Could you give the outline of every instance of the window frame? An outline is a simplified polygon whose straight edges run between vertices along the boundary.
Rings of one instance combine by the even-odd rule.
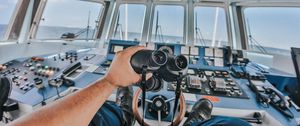
[[[158,42],[154,42],[152,38],[153,30],[153,26],[155,22],[154,23],[155,10],[157,6],[178,6],[183,8],[183,32],[182,36],[183,38],[181,43],[178,44],[187,44],[186,37],[187,39],[186,31],[187,33],[187,25],[186,27],[187,22],[186,18],[187,16],[187,12],[186,8],[187,9],[186,5],[183,5],[182,2],[173,3],[171,4],[167,2],[163,1],[159,1],[161,2],[157,2],[153,3],[153,8],[151,12],[151,16],[148,33],[148,39],[147,41],[149,42],[156,43]],[[184,4],[186,4],[185,2]]]
[[[152,32],[154,16],[155,6],[157,5],[172,5],[177,6],[175,5],[183,6],[184,12],[184,19],[183,39],[184,37],[182,44],[186,43],[186,31],[187,33],[186,24],[186,10],[187,2],[186,0],[178,1],[171,3],[168,1],[161,1],[153,0],[155,1],[141,0],[116,0],[114,10],[112,19],[110,25],[109,32],[106,38],[105,39],[107,40],[112,39],[113,32],[116,25],[116,20],[118,13],[118,12],[120,5],[125,4],[140,4],[145,5],[145,14],[142,33],[141,42],[144,43],[148,42],[152,42]],[[148,19],[150,20],[145,20]]]
[[[178,6],[182,6],[184,11],[183,34],[183,39],[181,44],[188,44],[188,32],[190,31],[188,25],[188,8],[189,2],[193,2],[190,0],[184,0],[176,1],[172,1],[172,3],[169,2],[171,1],[165,0],[153,0],[151,8],[150,17],[149,25],[147,35],[147,39],[144,39],[148,42],[152,42],[153,44],[152,38],[152,34],[155,15],[155,9],[157,5],[169,5]]]
[[[246,27],[246,21],[244,13],[245,8],[256,7],[289,7],[300,8],[300,2],[291,1],[283,2],[275,2],[269,1],[271,2],[266,2],[266,1],[258,3],[249,1],[250,2],[245,1],[243,2],[232,2],[231,7],[232,5],[232,11],[234,11],[233,16],[236,16],[235,23],[234,27],[238,27],[238,30],[236,29],[235,28],[236,32],[241,32],[236,36],[237,38],[238,39],[242,41],[237,41],[240,46],[238,49],[241,49],[253,52],[259,53],[259,51],[251,50],[249,49],[248,38],[247,34],[248,34]],[[275,55],[281,55],[279,54],[268,53],[266,54]],[[239,8],[241,9],[238,9]]]
[[[118,11],[121,5],[126,4],[135,4],[144,5],[145,7],[145,13],[143,23],[141,35],[141,41],[143,40],[145,25],[145,20],[147,16],[147,11],[148,7],[147,5],[147,1],[143,0],[133,0],[129,1],[123,0],[116,0],[115,5],[113,10],[114,10],[113,14],[112,19],[109,25],[110,27],[109,26],[108,34],[105,39],[107,40],[109,39],[113,39],[113,33],[115,29],[117,22]]]
[[[115,11],[113,15],[113,19],[111,23],[111,26],[109,30],[109,34],[108,38],[111,39],[115,39],[113,38],[115,27],[116,29],[117,22],[118,12],[120,9],[121,5],[129,4],[134,5],[143,5],[145,7],[143,20],[141,32],[140,41],[144,40],[143,39],[143,37],[145,26],[145,19],[147,15],[147,5],[143,2],[145,1],[134,1],[130,2],[128,1],[121,1],[123,2],[118,2],[116,5],[115,9],[114,9]],[[126,39],[125,41],[127,41]]]
[[[271,3],[255,4],[256,3],[250,4],[246,4],[242,3],[237,5],[241,6],[241,10],[240,8],[241,18],[244,36],[240,36],[246,41],[240,43],[244,44],[246,50],[249,51],[257,53],[263,53],[257,50],[253,50],[251,49],[249,40],[248,36],[248,32],[245,16],[245,9],[250,8],[274,8],[278,7],[291,8],[299,8],[300,10],[300,3],[296,3],[295,5],[286,4],[288,5],[283,4],[285,5],[279,5],[279,3]],[[268,53],[264,53],[264,54],[273,55],[283,55],[285,54],[281,54],[266,52]],[[242,7],[241,5],[243,5]]]
[[[192,35],[193,45],[195,45],[196,40],[194,34],[195,36],[195,31],[194,27],[195,21],[194,17],[195,15],[195,8],[198,7],[218,7],[224,9],[226,24],[227,35],[228,41],[227,39],[228,43],[227,46],[229,46],[233,47],[233,33],[232,26],[230,18],[229,5],[226,3],[221,2],[211,3],[203,3],[199,2],[201,3],[195,3],[193,6],[193,13],[192,11],[193,17],[193,22],[192,26],[193,26],[192,32],[193,30]]]
[[[13,11],[12,15],[10,17],[6,30],[5,30],[3,39],[0,39],[0,43],[15,42],[19,41],[16,39],[9,39],[9,36],[12,30],[14,22],[16,21],[17,15],[18,14],[20,9],[22,6],[23,0],[18,0]],[[25,13],[24,13],[25,15],[27,14]],[[21,31],[20,29],[19,33]],[[22,23],[23,25],[23,22]]]
[[[28,39],[29,42],[66,42],[66,40],[53,38],[54,39],[37,39],[36,37],[40,23],[42,17],[44,13],[48,0],[42,0],[39,5],[39,6],[37,10],[36,16],[34,18],[29,32]],[[100,28],[102,27],[99,27],[96,32],[96,33],[93,38],[87,40],[85,39],[75,39],[71,41],[73,42],[79,42],[83,41],[88,42],[94,42],[100,39],[101,37]],[[99,13],[100,19],[101,19],[98,23],[99,26],[103,23],[104,19],[103,17],[105,12],[106,5],[104,1],[105,0],[94,0],[91,2],[97,2],[103,6],[101,13]]]

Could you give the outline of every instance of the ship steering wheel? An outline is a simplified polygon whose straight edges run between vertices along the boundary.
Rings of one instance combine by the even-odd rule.
[[[139,96],[141,95],[142,91],[140,88],[135,92],[133,99],[132,107],[133,111],[133,113],[136,119],[140,125],[146,126],[150,126],[149,124],[144,121],[143,123],[143,119],[140,113],[139,112],[138,106]],[[186,112],[186,104],[185,99],[182,93],[180,94],[179,105],[179,112],[176,117],[174,117],[173,124],[173,126],[178,126],[181,122],[183,119]],[[146,101],[144,102],[152,103],[156,104],[159,108],[161,105],[161,103],[168,103],[174,99],[176,98],[174,97],[168,100],[156,99],[146,99]],[[160,122],[162,120],[161,111],[158,111],[158,121]],[[171,126],[172,126],[172,124],[168,125]],[[176,115],[172,115],[174,116]]]

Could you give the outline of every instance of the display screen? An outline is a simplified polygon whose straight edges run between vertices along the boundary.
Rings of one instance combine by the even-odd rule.
[[[114,54],[115,53],[116,53],[123,50],[124,48],[124,46],[119,46],[115,45],[117,46],[112,46]]]
[[[198,56],[199,54],[199,48],[197,47],[191,47],[191,55]]]
[[[224,67],[224,62],[223,58],[214,58],[214,66],[217,66]]]
[[[188,46],[181,46],[181,54],[188,55],[189,55],[190,51],[190,47]]]
[[[205,48],[205,56],[209,57],[213,57],[214,55],[214,49],[212,48]]]
[[[111,45],[109,50],[109,54],[114,54],[127,48],[131,46],[134,46],[132,45],[128,45],[114,44],[115,45]]]
[[[215,57],[219,57],[220,58],[224,57],[224,53],[223,49],[216,48],[214,53],[215,55]]]

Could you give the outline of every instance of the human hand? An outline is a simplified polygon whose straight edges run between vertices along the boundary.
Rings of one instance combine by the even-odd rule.
[[[145,47],[141,46],[133,46],[135,47],[130,47],[122,51],[116,53],[115,57],[109,69],[104,78],[107,81],[111,84],[118,87],[126,87],[132,84],[134,84],[140,81],[141,79],[141,75],[137,74],[133,69],[130,63],[130,60],[133,54],[135,54],[137,51],[145,49]],[[146,78],[148,79],[152,77],[152,73],[148,73]]]

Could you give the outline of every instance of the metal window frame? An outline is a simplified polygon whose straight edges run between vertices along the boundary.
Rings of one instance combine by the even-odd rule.
[[[244,11],[245,9],[255,7],[259,7],[263,8],[265,7],[269,8],[276,7],[299,8],[300,10],[300,1],[289,1],[285,2],[279,1],[262,1],[258,3],[254,1],[244,1],[242,2],[238,2],[234,3],[235,7],[234,6],[234,11],[236,11],[237,17],[236,21],[238,22],[238,25],[240,33],[240,39],[241,49],[255,52],[260,53],[259,51],[251,50],[249,46],[248,33],[246,25],[246,21]],[[269,53],[267,53],[273,55],[275,54]]]
[[[38,8],[35,16],[30,29],[28,38],[29,42],[36,42],[40,41],[47,42],[49,40],[49,42],[53,40],[58,40],[60,41],[61,39],[36,39],[37,32],[40,24],[41,19],[44,13],[44,11],[46,7],[48,0],[41,0],[41,1]],[[100,14],[101,14],[101,19],[98,23],[99,27],[100,26],[102,22],[103,24],[103,20],[104,10],[106,5],[104,1],[105,0],[95,0],[92,2],[98,2],[98,3],[103,5],[103,9]],[[90,40],[89,41],[100,39],[96,36],[100,36],[98,35],[102,33],[98,32],[101,30],[99,29],[97,29],[95,36]],[[74,41],[78,40],[80,41],[84,39],[76,39]]]
[[[143,40],[144,29],[146,16],[147,12],[147,3],[146,5],[144,1],[133,0],[129,0],[131,1],[116,1],[114,8],[112,20],[111,20],[109,29],[107,37],[104,39],[112,39],[114,30],[115,30],[117,24],[116,19],[117,21],[118,12],[121,5],[130,4],[144,5],[145,9],[143,22],[143,26],[142,27],[140,40]]]
[[[153,7],[151,11],[151,16],[150,23],[147,36],[148,36],[146,41],[149,42],[153,42],[152,39],[152,34],[154,22],[154,18],[155,12],[156,7],[161,5],[166,6],[166,5],[179,6],[183,7],[183,12],[184,10],[183,15],[184,13],[183,20],[183,34],[182,32],[183,37],[182,42],[179,44],[187,44],[187,38],[186,34],[188,30],[187,31],[187,27],[188,23],[186,19],[187,15],[186,12],[187,14],[187,7],[186,3],[179,2],[175,3],[172,3],[172,4],[168,2],[162,1],[164,2],[159,1],[161,2],[157,2],[153,3]]]
[[[109,27],[109,32],[106,38],[104,39],[108,40],[111,39],[114,30],[116,25],[116,19],[119,7],[122,4],[142,4],[146,5],[146,9],[143,29],[141,41],[144,42],[152,42],[152,36],[153,24],[155,7],[159,5],[167,5],[182,6],[184,10],[184,15],[183,34],[183,38],[182,43],[185,44],[190,45],[194,45],[194,13],[194,8],[198,6],[201,6],[206,7],[204,6],[213,7],[218,7],[223,8],[225,12],[227,33],[228,39],[228,46],[233,46],[233,34],[234,30],[232,24],[230,10],[230,2],[216,1],[202,1],[198,2],[194,0],[190,0],[172,1],[172,3],[169,2],[171,1],[165,0],[141,0],[143,1],[135,0],[116,0],[115,3],[116,3],[114,12],[112,20],[110,24],[110,25],[115,27]]]
[[[109,31],[108,34],[105,39],[108,40],[112,38],[113,32],[116,26],[116,20],[118,13],[118,12],[120,5],[125,4],[140,4],[145,5],[145,10],[144,21],[142,31],[141,42],[151,42],[153,23],[155,6],[160,5],[178,5],[183,7],[184,11],[184,24],[186,24],[186,19],[185,21],[186,16],[185,11],[186,13],[186,6],[185,8],[186,2],[186,0],[177,2],[169,3],[169,1],[147,0],[116,0],[115,3],[113,15],[110,25]],[[186,43],[186,35],[185,35],[187,30],[185,25],[183,25],[183,43]]]
[[[13,40],[9,40],[9,36],[12,30],[13,25],[15,20],[16,20],[18,13],[22,5],[23,1],[24,0],[18,0],[13,12],[13,13],[10,18],[7,29],[6,29],[3,40],[0,40],[0,42],[16,42],[19,40],[17,39]]]
[[[230,46],[232,47],[234,42],[233,41],[233,32],[231,20],[230,8],[229,7],[229,2],[197,2],[199,3],[195,3],[193,7],[193,18],[194,16],[195,8],[198,7],[217,7],[222,8],[224,9],[226,24],[227,35],[228,39],[227,42],[228,40],[228,45],[226,46]],[[193,19],[193,29],[192,29],[193,31],[191,36],[192,36],[191,40],[193,40],[195,44],[195,41],[196,41],[194,36],[195,32],[194,27],[194,17]]]

